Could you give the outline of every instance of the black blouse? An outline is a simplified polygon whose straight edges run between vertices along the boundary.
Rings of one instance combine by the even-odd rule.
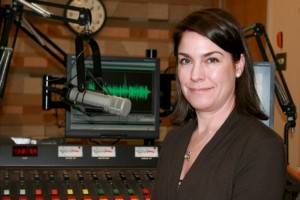
[[[202,150],[183,180],[181,180],[179,185],[180,176],[184,160],[184,155],[188,145],[191,136],[197,124],[196,120],[190,121],[187,125],[172,129],[167,135],[162,146],[160,153],[157,175],[157,179],[152,198],[154,200],[193,200],[197,199],[206,200],[282,200],[284,193],[286,178],[286,160],[285,150],[282,138],[271,129],[266,126],[260,121],[254,118],[243,115],[234,110],[207,145]]]

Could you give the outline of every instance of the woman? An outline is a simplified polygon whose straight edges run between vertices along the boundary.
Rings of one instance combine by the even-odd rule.
[[[255,89],[254,70],[252,65],[249,51],[239,24],[233,16],[221,9],[204,9],[191,14],[178,24],[173,35],[174,47],[174,53],[177,60],[177,75],[178,101],[172,116],[177,127],[167,134],[161,149],[157,174],[157,181],[153,193],[153,200],[187,200],[191,199],[210,200],[281,200],[283,197],[286,179],[286,165],[284,144],[281,138],[271,129],[260,121],[269,119],[261,109],[259,98]]]

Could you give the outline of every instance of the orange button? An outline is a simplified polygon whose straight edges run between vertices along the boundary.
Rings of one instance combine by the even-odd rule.
[[[108,197],[106,196],[99,196],[98,200],[108,200]]]
[[[124,198],[123,197],[118,195],[119,196],[115,196],[114,199],[115,200],[124,200]]]
[[[52,196],[51,199],[52,200],[60,200],[60,197],[56,196]]]
[[[69,196],[68,195],[67,200],[76,200],[76,197],[74,196]]]
[[[144,199],[147,200],[151,200],[151,196],[146,195],[145,197],[144,195]]]
[[[92,197],[88,196],[84,196],[83,199],[84,200],[92,200]]]
[[[130,196],[129,199],[132,200],[138,200],[140,199],[136,196]]]

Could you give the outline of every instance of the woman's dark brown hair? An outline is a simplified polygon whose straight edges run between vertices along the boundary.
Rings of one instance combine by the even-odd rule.
[[[259,97],[256,91],[255,86],[254,67],[253,69],[250,52],[247,46],[243,32],[237,20],[229,13],[221,9],[211,8],[209,9],[203,9],[190,14],[177,25],[173,34],[174,50],[174,55],[178,61],[178,49],[182,36],[185,31],[193,31],[207,38],[224,50],[230,53],[234,61],[239,61],[242,53],[245,57],[245,63],[244,70],[240,77],[236,79],[236,85],[235,92],[236,96],[235,107],[238,111],[248,115],[254,116],[261,120],[269,119],[262,109]],[[177,80],[177,101],[175,109],[171,117],[174,124],[182,125],[191,119],[196,117],[195,110],[184,97],[181,90],[178,79]]]

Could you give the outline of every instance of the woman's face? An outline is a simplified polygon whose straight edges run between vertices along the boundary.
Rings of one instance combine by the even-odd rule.
[[[178,48],[178,76],[182,91],[183,94],[187,100],[196,111],[207,112],[215,111],[224,108],[224,106],[230,106],[234,105],[235,93],[234,95],[236,77],[240,76],[244,67],[244,57],[242,54],[240,60],[236,62],[233,61],[231,54],[225,51],[207,38],[195,32],[190,31],[186,31],[183,35]]]

